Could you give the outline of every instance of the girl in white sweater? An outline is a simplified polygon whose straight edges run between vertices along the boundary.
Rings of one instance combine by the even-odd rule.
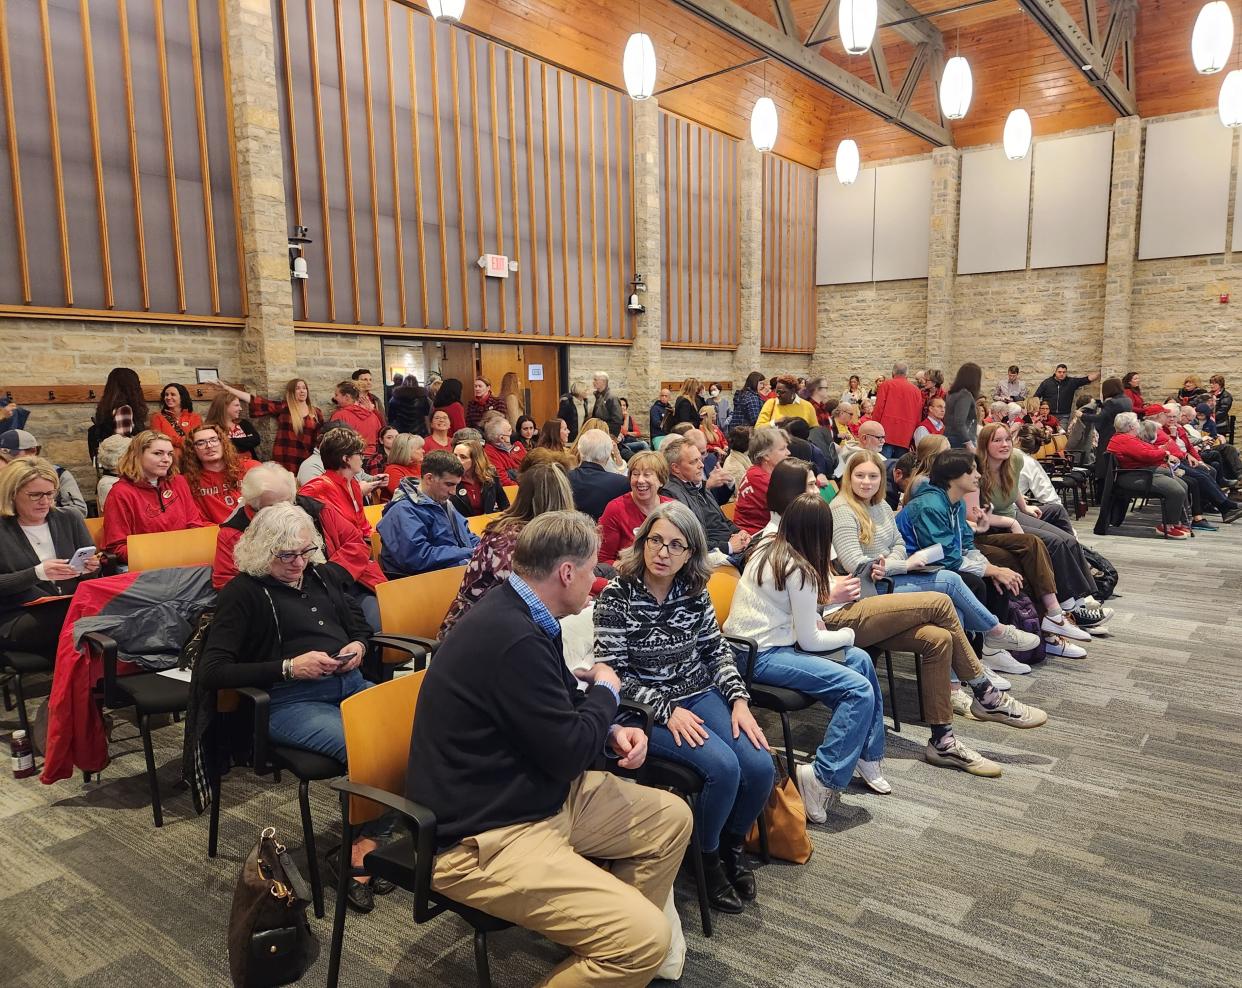
[[[756,682],[793,689],[817,696],[833,713],[813,763],[796,767],[797,782],[810,821],[822,824],[855,773],[874,791],[886,795],[892,789],[881,773],[885,742],[882,694],[868,653],[855,647],[852,629],[827,630],[818,613],[822,601],[827,599],[829,584],[827,568],[831,542],[831,525],[821,523],[829,514],[806,511],[797,501],[786,510],[776,534],[765,540],[747,565],[733,598],[724,633],[754,639],[759,647],[753,674]]]

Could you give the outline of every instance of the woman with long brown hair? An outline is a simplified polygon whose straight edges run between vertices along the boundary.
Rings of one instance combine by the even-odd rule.
[[[312,403],[306,379],[294,378],[286,383],[282,399],[269,399],[234,388],[221,381],[220,388],[249,405],[250,415],[255,418],[276,415],[277,429],[272,449],[272,459],[295,474],[301,463],[314,452],[324,420],[322,411]]]
[[[982,370],[977,363],[967,362],[960,366],[950,387],[946,402],[945,421],[945,434],[953,448],[975,449],[978,418],[976,403],[981,393]]]
[[[551,418],[545,422],[539,430],[537,439],[533,448],[545,448],[561,454],[568,452],[569,431],[568,424],[561,418]]]
[[[213,425],[201,425],[187,435],[186,450],[181,459],[181,471],[201,512],[210,523],[219,524],[228,518],[241,502],[240,486],[242,478],[249,468],[258,465],[252,460],[242,461],[221,428]]]
[[[144,395],[142,384],[136,371],[127,367],[112,368],[109,373],[95,411],[93,424],[88,434],[89,455],[94,458],[99,444],[111,435],[131,436],[148,428],[148,408]]]
[[[239,455],[243,458],[257,459],[257,452],[262,439],[250,422],[242,417],[241,398],[223,390],[214,397],[204,418],[204,424],[219,426],[229,438]]]
[[[509,507],[509,502],[495,468],[485,453],[482,443],[473,440],[456,444],[452,451],[462,465],[464,473],[450,499],[454,507],[465,517],[494,513]]]

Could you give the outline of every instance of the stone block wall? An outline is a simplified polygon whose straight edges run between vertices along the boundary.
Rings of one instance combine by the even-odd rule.
[[[332,409],[330,400],[337,382],[348,378],[356,369],[365,368],[372,370],[374,380],[373,389],[378,392],[382,383],[381,338],[377,335],[353,333],[322,333],[300,332],[295,335],[296,366],[300,375],[306,378],[313,400],[324,412],[325,416],[330,415]],[[282,382],[275,382],[278,389]]]
[[[819,336],[818,353],[825,355],[812,369],[814,374],[827,377],[836,394],[844,390],[850,374],[858,374],[867,385],[878,376],[890,374],[894,359],[906,359],[912,367],[921,366],[926,360],[925,344],[928,313],[928,281],[920,279],[852,285],[820,286],[817,290],[817,332]]]

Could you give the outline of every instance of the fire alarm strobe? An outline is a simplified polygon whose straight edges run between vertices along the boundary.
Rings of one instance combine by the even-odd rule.
[[[1230,296],[1228,292],[1220,294],[1219,299],[1220,304],[1228,304],[1230,300]]]

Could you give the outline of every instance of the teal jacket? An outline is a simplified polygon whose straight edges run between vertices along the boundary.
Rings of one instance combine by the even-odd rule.
[[[943,547],[944,557],[939,564],[956,572],[967,561],[966,571],[976,571],[977,565],[972,566],[969,557],[976,554],[973,532],[967,522],[964,502],[952,503],[944,490],[928,482],[920,485],[906,505],[896,516],[897,525],[910,553],[938,542]]]

